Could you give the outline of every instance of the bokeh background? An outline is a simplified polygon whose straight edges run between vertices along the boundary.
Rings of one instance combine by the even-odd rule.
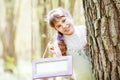
[[[56,32],[46,23],[46,15],[50,10],[55,8],[62,7],[69,11],[73,18],[74,22],[76,26],[83,25],[85,24],[84,14],[82,0],[0,0],[0,80],[32,80],[32,60],[35,59],[40,59],[43,55],[44,52],[46,48],[47,43],[51,40],[54,40],[55,37],[52,35],[55,35]],[[47,80],[63,80],[60,78],[50,78],[48,79],[44,79]],[[44,58],[48,57],[52,57],[52,56],[48,50],[47,53]]]

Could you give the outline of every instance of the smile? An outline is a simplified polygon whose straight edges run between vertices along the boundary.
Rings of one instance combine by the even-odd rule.
[[[71,31],[70,30],[70,25],[67,25],[69,26],[65,28],[65,32]]]

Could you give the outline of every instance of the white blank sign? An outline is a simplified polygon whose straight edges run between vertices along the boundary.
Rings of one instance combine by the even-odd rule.
[[[65,76],[71,76],[72,74],[72,57],[70,56],[60,56],[62,57],[50,58],[44,58],[37,60],[33,60],[32,65],[33,63],[33,79],[47,78],[50,77]]]

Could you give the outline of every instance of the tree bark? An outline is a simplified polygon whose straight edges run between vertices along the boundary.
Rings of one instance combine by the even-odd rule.
[[[40,56],[42,57],[46,47],[47,41],[47,26],[45,22],[46,6],[45,8],[46,4],[46,0],[38,0],[37,9],[38,7],[38,16],[39,24],[40,28],[39,26],[40,40],[40,54],[41,52]],[[41,54],[42,54],[42,55],[41,56]]]
[[[87,39],[89,46],[89,53],[91,58],[92,68],[95,79],[96,80],[120,80],[120,1],[118,0],[83,0],[83,5],[85,13],[85,18],[87,30]]]

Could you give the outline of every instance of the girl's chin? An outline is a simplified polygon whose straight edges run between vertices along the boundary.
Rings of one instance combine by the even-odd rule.
[[[72,35],[74,31],[72,30],[71,30],[67,32],[66,35]]]

